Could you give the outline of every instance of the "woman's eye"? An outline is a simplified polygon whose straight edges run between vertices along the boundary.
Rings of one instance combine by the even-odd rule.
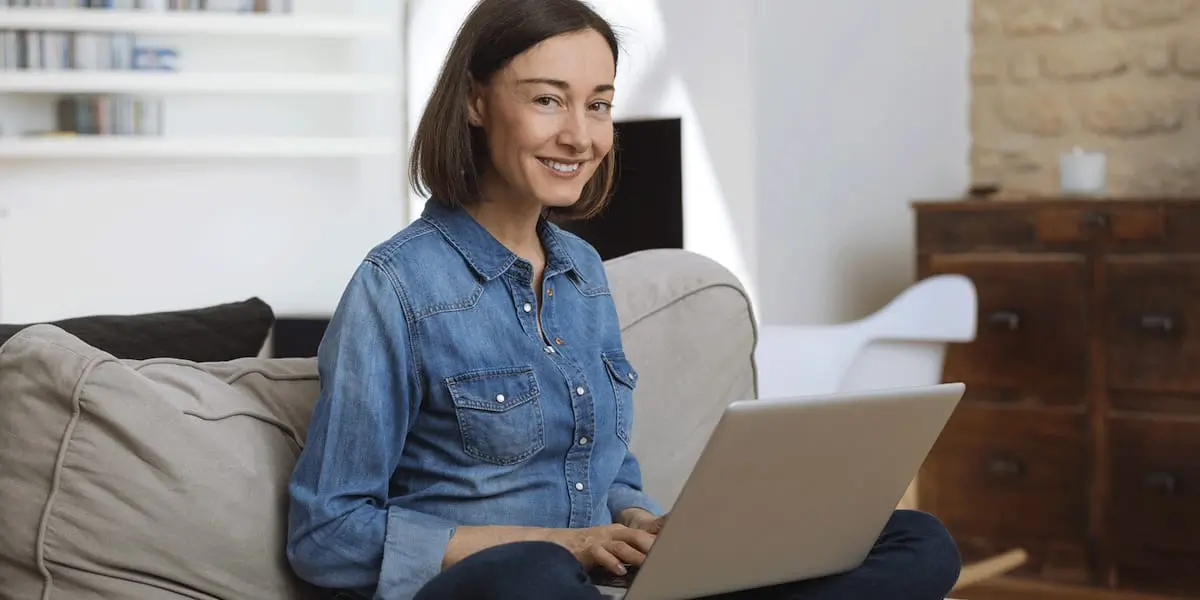
[[[534,100],[535,104],[540,106],[547,107],[552,106],[558,104],[557,100],[552,97],[544,97],[539,97]]]
[[[612,106],[609,102],[605,101],[599,101],[592,104],[591,109],[598,112],[606,113],[611,112]]]

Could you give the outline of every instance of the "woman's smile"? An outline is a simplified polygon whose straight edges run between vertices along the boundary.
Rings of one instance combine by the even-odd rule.
[[[547,158],[538,158],[539,162],[544,166],[549,173],[558,178],[565,179],[574,179],[585,170],[580,168],[585,164],[585,161],[571,160],[559,160]]]

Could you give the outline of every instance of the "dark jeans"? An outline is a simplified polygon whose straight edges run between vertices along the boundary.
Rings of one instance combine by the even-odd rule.
[[[861,566],[848,572],[827,577],[718,596],[719,600],[941,600],[950,590],[959,575],[961,560],[958,548],[938,520],[925,512],[901,510],[893,514],[868,557]],[[557,545],[546,542],[521,542],[494,547],[471,556],[442,573],[423,588],[414,600],[597,600],[601,597],[580,565],[568,551]]]

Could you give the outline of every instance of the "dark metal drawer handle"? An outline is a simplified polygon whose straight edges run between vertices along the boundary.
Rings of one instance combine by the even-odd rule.
[[[1144,480],[1144,485],[1149,489],[1172,494],[1177,490],[1178,484],[1178,480],[1174,474],[1167,472],[1155,472],[1147,475]]]
[[[1082,221],[1085,226],[1096,229],[1104,229],[1108,227],[1110,223],[1110,217],[1108,214],[1101,212],[1087,212],[1082,216]]]
[[[1002,329],[1006,329],[1011,331],[1018,329],[1020,322],[1020,316],[1016,312],[1007,310],[1001,310],[992,313],[988,319],[989,323],[994,327]]]
[[[987,469],[990,474],[1001,477],[1008,477],[1010,478],[1019,477],[1024,474],[1024,465],[1020,460],[1011,458],[1001,457],[989,459]]]
[[[1176,329],[1176,325],[1175,321],[1171,316],[1159,314],[1149,314],[1141,316],[1140,325],[1142,329],[1149,331],[1161,333],[1170,333]]]

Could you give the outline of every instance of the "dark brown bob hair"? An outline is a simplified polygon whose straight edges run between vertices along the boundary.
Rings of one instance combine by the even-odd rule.
[[[485,84],[515,57],[545,40],[563,34],[592,29],[603,36],[612,51],[615,68],[619,50],[618,39],[609,23],[582,0],[481,0],[473,9],[460,29],[446,59],[416,130],[409,161],[410,182],[414,190],[448,206],[468,205],[480,200],[479,181],[488,160],[488,151],[484,131],[468,124],[467,100],[472,81]],[[568,219],[584,219],[596,215],[607,203],[615,176],[615,144],[582,191],[579,201],[570,207],[549,210],[549,216]]]

